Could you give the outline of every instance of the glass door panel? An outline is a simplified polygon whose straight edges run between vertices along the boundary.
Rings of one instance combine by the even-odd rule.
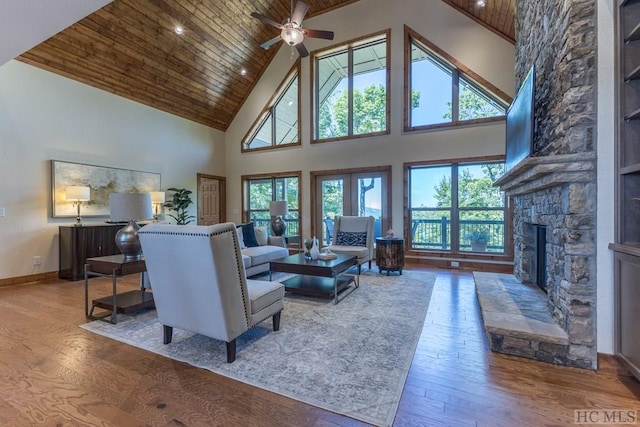
[[[375,220],[374,225],[374,238],[382,236],[390,226],[389,218],[388,193],[387,187],[389,171],[374,171],[370,172],[360,172],[337,174],[317,175],[314,194],[315,198],[315,228],[318,237],[324,245],[330,244],[333,233],[333,221],[336,215],[357,216],[373,216]]]
[[[333,219],[338,215],[344,215],[346,202],[349,198],[345,195],[349,188],[345,188],[345,178],[338,176],[328,176],[319,178],[320,188],[320,193],[318,199],[321,201],[319,205],[321,210],[320,214],[322,231],[321,235],[321,239],[324,244],[330,244],[333,231]]]
[[[357,190],[357,199],[355,204],[356,210],[352,214],[360,216],[373,216],[375,220],[374,225],[374,238],[382,236],[383,225],[382,223],[383,219],[382,210],[383,196],[382,179],[380,176],[374,177],[360,177],[356,176],[355,179]]]

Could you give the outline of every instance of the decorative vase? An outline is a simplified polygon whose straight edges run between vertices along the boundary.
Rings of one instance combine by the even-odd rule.
[[[304,245],[304,255],[305,259],[310,260],[312,259],[311,252],[311,250],[313,246],[313,241],[309,239],[305,239],[303,243]]]
[[[312,246],[310,250],[310,253],[311,259],[316,260],[319,258],[320,253],[317,238],[314,236],[312,240]]]

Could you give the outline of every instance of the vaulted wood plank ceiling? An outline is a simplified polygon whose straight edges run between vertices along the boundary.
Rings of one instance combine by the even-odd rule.
[[[116,0],[18,57],[22,61],[50,71],[159,109],[225,131],[280,46],[267,50],[260,48],[259,44],[279,34],[279,30],[251,17],[251,12],[256,11],[281,22],[291,14],[289,0]],[[515,0],[486,0],[486,7],[478,9],[475,0],[442,0],[513,41],[513,14]],[[306,19],[359,0],[304,0],[310,6]],[[176,25],[185,29],[182,34],[175,33]]]

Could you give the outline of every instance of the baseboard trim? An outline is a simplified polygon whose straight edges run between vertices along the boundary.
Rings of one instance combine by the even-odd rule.
[[[48,272],[16,277],[10,278],[0,279],[0,287],[4,287],[17,285],[22,284],[35,282],[39,282],[45,280],[54,279],[58,278],[58,274],[57,270],[52,272]]]
[[[478,271],[511,274],[513,273],[513,263],[502,263],[465,259],[425,258],[411,257],[405,256],[405,264],[426,266],[445,269],[467,271]],[[451,263],[453,262],[451,261],[458,262],[458,267],[452,267]]]
[[[597,353],[598,361],[598,372],[610,375],[619,376],[629,377],[633,377],[632,373],[621,363],[615,355],[602,353]]]

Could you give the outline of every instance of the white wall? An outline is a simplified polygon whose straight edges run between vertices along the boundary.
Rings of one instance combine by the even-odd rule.
[[[598,70],[597,79],[597,198],[597,352],[612,354],[614,350],[614,323],[613,266],[613,253],[608,248],[608,244],[615,241],[615,233],[611,207],[615,205],[615,157],[614,142],[616,138],[615,127],[615,76],[617,71],[615,67],[615,48],[614,44],[615,34],[614,16],[615,4],[614,0],[598,0],[597,64]]]
[[[240,179],[242,174],[269,173],[283,171],[302,170],[302,183],[303,235],[310,233],[310,200],[309,171],[388,165],[392,165],[392,229],[402,230],[402,205],[403,190],[402,167],[404,162],[435,159],[445,159],[504,154],[504,123],[445,130],[406,134],[402,133],[404,59],[403,48],[404,24],[415,30],[506,93],[514,95],[514,46],[442,2],[437,1],[405,0],[391,2],[387,0],[361,1],[306,21],[305,27],[332,30],[336,34],[333,42],[309,39],[304,42],[310,51],[391,28],[391,135],[387,136],[310,145],[310,75],[309,58],[303,59],[301,72],[302,116],[302,146],[256,153],[241,153],[241,140],[297,58],[288,47],[282,47],[226,132],[227,191],[228,220],[241,221],[239,212],[241,208]]]
[[[23,53],[112,1],[113,0],[57,0],[39,1],[5,0],[0,3],[0,41],[0,66]]]
[[[6,217],[0,219],[0,279],[58,270],[58,226],[75,222],[75,218],[51,218],[51,192],[50,159],[161,173],[162,190],[171,187],[185,187],[196,192],[196,172],[225,175],[224,133],[134,102],[16,61],[11,61],[0,67],[0,207],[6,208]],[[34,255],[42,256],[41,267],[31,266]]]

